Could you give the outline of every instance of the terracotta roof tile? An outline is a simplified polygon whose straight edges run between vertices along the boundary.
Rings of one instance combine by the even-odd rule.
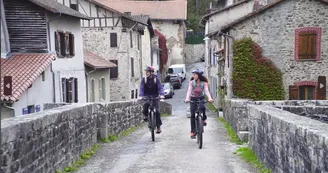
[[[56,55],[45,53],[24,53],[20,54],[14,54],[11,58],[7,59],[1,59],[1,101],[17,101],[19,98],[26,90],[37,78],[51,63],[55,56]],[[12,96],[4,96],[3,91],[4,93],[4,85],[3,80],[4,76],[12,76]]]
[[[126,1],[110,0],[94,0],[106,6],[110,7],[123,13],[126,12],[131,12],[132,15],[149,15],[151,19],[172,20],[186,20],[187,18],[187,1],[185,0],[160,1],[134,1],[130,0]]]
[[[86,65],[93,68],[98,69],[110,68],[117,67],[117,65],[91,52],[86,50],[84,50],[84,61],[85,65]]]

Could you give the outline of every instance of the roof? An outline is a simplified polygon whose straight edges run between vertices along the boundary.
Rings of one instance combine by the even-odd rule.
[[[22,53],[20,54],[14,54],[11,58],[7,59],[1,59],[1,101],[11,101],[16,102],[19,98],[38,77],[51,64],[52,60],[56,57],[54,54],[44,53]],[[4,81],[4,76],[12,76],[12,96],[4,96],[4,85],[3,87]]]
[[[134,1],[130,0],[126,1],[110,0],[93,0],[124,13],[125,12],[131,12],[132,15],[150,15],[148,16],[152,19],[163,20],[186,20],[187,18],[187,2],[186,0],[164,1]]]
[[[132,18],[135,19],[135,20],[140,22],[146,24],[148,23],[149,17],[148,15],[133,15]]]
[[[240,5],[244,3],[246,3],[252,0],[245,0],[235,3],[233,3],[233,4],[226,7],[225,8],[214,11],[211,12],[205,15],[201,18],[200,24],[205,24],[206,20],[210,18],[208,17],[210,17],[216,14],[223,12],[232,8]]]
[[[84,50],[84,61],[85,65],[86,65],[93,68],[98,69],[103,69],[117,67],[117,65],[91,52],[86,50]]]
[[[120,15],[124,17],[133,21],[135,21],[131,16],[124,14],[124,13],[117,10],[113,8],[106,3],[101,2],[103,1],[95,0],[85,0],[96,5],[112,12],[118,13]],[[104,0],[103,0],[104,2],[106,1]],[[138,20],[137,22],[139,22]]]
[[[286,1],[288,0],[276,0],[276,1],[269,4],[259,9],[248,14],[247,15],[240,18],[228,24],[221,27],[220,29],[213,32],[207,34],[206,37],[213,35],[219,32],[223,32],[229,29],[233,26],[248,19],[261,13],[264,12],[269,9],[280,3],[281,2]],[[328,0],[315,0],[321,2],[328,5]]]
[[[41,7],[45,8],[45,9],[54,13],[60,14],[64,14],[70,16],[77,17],[77,18],[90,20],[91,18],[83,14],[79,13],[79,12],[64,5],[60,3],[59,3],[55,0],[28,0],[31,2]]]

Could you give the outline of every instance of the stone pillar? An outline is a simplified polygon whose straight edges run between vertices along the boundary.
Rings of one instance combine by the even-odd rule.
[[[108,130],[108,122],[109,114],[107,113],[100,113],[99,111],[98,116],[98,138],[101,139],[107,138],[109,137]]]

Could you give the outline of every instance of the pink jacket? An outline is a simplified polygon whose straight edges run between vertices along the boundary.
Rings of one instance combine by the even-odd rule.
[[[186,100],[190,100],[190,96],[193,88],[193,80],[189,82],[189,85],[187,93]],[[205,93],[209,100],[212,100],[212,98],[209,92],[208,86],[208,82],[207,84],[205,81],[204,86]]]

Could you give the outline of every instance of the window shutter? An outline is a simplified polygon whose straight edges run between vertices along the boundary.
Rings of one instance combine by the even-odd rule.
[[[299,59],[307,59],[307,37],[305,33],[303,32],[301,32],[298,37],[300,38],[298,38],[299,40],[299,46],[298,44],[299,48]]]
[[[60,50],[60,55],[63,56],[65,56],[65,47],[66,49],[65,44],[65,34],[63,33],[59,33],[60,40],[59,38],[60,49],[59,52]]]
[[[64,37],[65,41],[65,47],[64,56],[69,55],[70,55],[70,48],[69,39],[69,35],[67,32]]]
[[[69,34],[70,48],[70,55],[74,56],[75,54],[75,39],[73,34]]]
[[[132,39],[133,36],[131,30],[130,33],[130,48],[133,48],[133,37]]]
[[[131,58],[131,77],[134,77],[134,60],[135,59]]]
[[[67,92],[66,88],[67,90],[66,85],[66,78],[62,78],[62,92],[63,102],[66,102],[67,100],[67,93],[66,90]]]
[[[110,43],[111,47],[117,47],[117,33],[110,33]]]
[[[315,31],[303,31],[305,32],[300,32],[298,36],[298,42],[299,40],[298,46],[299,52],[298,57],[299,55],[299,59],[316,59],[316,43],[317,35]]]
[[[316,46],[317,34],[315,32],[311,32],[309,33],[308,44],[308,53],[309,57],[307,58],[312,59],[316,59]]]
[[[55,35],[55,50],[58,56],[61,52],[60,51],[60,35],[56,30]]]
[[[67,78],[66,83],[67,98],[66,102],[68,103],[72,103],[72,95],[73,97],[72,93],[73,95],[72,90],[72,84],[73,86],[72,78],[68,79]]]
[[[291,85],[293,86],[289,86],[289,100],[298,100],[299,98],[298,99],[299,91],[299,87],[297,86]]]
[[[110,71],[110,78],[118,78],[118,60],[111,60],[109,61],[117,65],[117,67],[111,68]]]
[[[77,103],[78,101],[78,79],[76,78],[74,78],[74,102]]]
[[[138,98],[138,89],[136,89],[135,98]]]

